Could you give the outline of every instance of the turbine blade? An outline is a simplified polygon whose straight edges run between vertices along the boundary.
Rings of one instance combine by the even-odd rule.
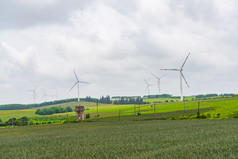
[[[152,73],[151,73],[154,77],[159,78],[159,77]]]
[[[191,53],[189,53],[184,62],[182,66],[181,65],[181,70],[183,68],[190,54]]]
[[[149,85],[148,85],[145,90],[146,93],[147,89],[149,89]]]
[[[81,81],[77,81],[80,83],[88,84],[92,84],[90,83]]]
[[[145,81],[147,85],[149,85],[147,81],[144,79],[144,81]]]
[[[80,82],[77,81],[69,91],[71,91],[75,86],[76,85]]]
[[[77,81],[79,81],[76,73],[74,69],[73,71],[74,73]]]
[[[166,75],[165,73],[164,75],[159,78],[160,79]]]
[[[181,74],[185,82],[189,89],[189,86],[182,72],[181,73]]]
[[[180,71],[180,69],[161,69],[159,70],[171,71]]]

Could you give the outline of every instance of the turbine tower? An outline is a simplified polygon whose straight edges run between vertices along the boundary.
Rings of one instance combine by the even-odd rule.
[[[87,84],[91,84],[87,82],[79,81],[79,80],[75,71],[74,69],[73,71],[74,73],[76,78],[76,82],[70,90],[71,91],[77,84],[78,97],[78,101],[80,101],[79,94],[79,83]]]
[[[180,87],[181,97],[181,101],[183,101],[183,93],[182,84],[182,80],[183,78],[185,82],[188,87],[189,87],[189,86],[183,74],[183,68],[187,60],[190,55],[190,53],[189,53],[185,60],[180,69],[162,69],[160,70],[173,71],[179,71],[180,73]]]
[[[49,97],[49,94],[48,96],[43,88],[43,93],[45,94],[41,97],[45,99],[45,103],[46,101],[46,97]]]
[[[36,94],[37,84],[35,88],[36,89],[31,90],[27,90],[31,92],[32,92],[33,96],[33,100],[34,104],[36,103],[36,99],[37,93]]]
[[[150,92],[149,87],[155,84],[149,84],[144,78],[144,80],[147,85],[146,90],[145,88],[145,93],[148,89],[148,95],[150,95]]]
[[[152,75],[156,78],[157,78],[158,81],[157,86],[159,90],[159,95],[160,93],[160,79],[166,75],[165,73],[163,76],[159,77],[152,73]]]

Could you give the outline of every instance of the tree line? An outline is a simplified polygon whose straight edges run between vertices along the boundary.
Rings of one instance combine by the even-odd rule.
[[[231,97],[235,95],[236,94],[219,94],[221,95],[217,94],[204,94],[206,95],[200,94],[202,95],[197,95],[194,97],[199,98],[205,98],[218,97]]]
[[[99,99],[95,98],[90,98],[92,97],[88,96],[87,97],[82,99],[81,101],[94,102],[96,102],[108,104],[112,104],[112,103],[111,99],[109,95],[105,96],[107,97],[101,96]]]
[[[36,110],[35,114],[42,115],[49,115],[53,114],[60,113],[72,112],[74,110],[70,107],[65,107],[67,108],[61,107],[50,107],[52,108],[48,108],[38,109]]]
[[[143,98],[137,97],[139,98],[133,99],[135,98],[127,98],[121,97],[120,100],[114,100],[113,104],[123,105],[124,104],[147,104],[147,102],[143,102]]]
[[[72,98],[70,99],[66,99],[53,101],[45,102],[37,104],[14,104],[0,105],[0,110],[13,110],[26,109],[35,108],[39,107],[52,105],[57,104],[59,104],[71,102],[78,101],[78,99],[76,98]]]
[[[157,98],[173,98],[173,96],[169,94],[162,94],[160,95],[146,95],[142,97],[146,99]]]
[[[29,119],[25,116],[18,119],[14,118],[9,119],[7,122],[2,122],[1,118],[0,120],[0,126],[11,126],[9,125],[16,126],[24,126],[28,125],[28,123]]]

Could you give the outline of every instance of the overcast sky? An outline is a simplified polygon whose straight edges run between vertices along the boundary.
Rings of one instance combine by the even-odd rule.
[[[238,65],[238,31],[238,0],[149,0],[130,0],[126,1],[114,0],[7,0],[0,0],[0,104],[19,103],[33,103],[32,93],[28,91],[37,87],[37,102],[44,102],[43,89],[48,96],[47,100],[61,99],[77,97],[77,89],[69,90],[76,81],[73,71],[75,69],[80,80],[90,82],[90,85],[80,84],[80,97],[90,96],[97,97],[108,95],[115,96],[137,95],[142,96],[147,94],[144,79],[151,83],[156,85],[156,80],[150,73],[160,76],[167,74],[161,81],[161,92],[180,96],[179,72],[160,71],[161,68],[180,68],[187,55],[192,53],[184,67],[184,75],[190,86],[188,89],[183,81],[184,95],[215,93],[237,93]],[[153,86],[150,90],[151,94],[158,94],[157,86]]]

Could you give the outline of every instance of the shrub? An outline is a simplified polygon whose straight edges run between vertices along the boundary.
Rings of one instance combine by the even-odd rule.
[[[205,119],[208,117],[205,115],[203,113],[200,117],[200,118]]]
[[[86,114],[86,119],[90,118],[90,114],[88,114],[90,113]]]
[[[0,122],[0,127],[2,126],[6,126],[8,125],[4,122]]]
[[[211,118],[211,114],[208,113],[206,116],[208,117],[206,118]]]
[[[234,117],[232,118],[238,118],[238,111],[237,111],[235,112],[234,112],[232,116]]]

